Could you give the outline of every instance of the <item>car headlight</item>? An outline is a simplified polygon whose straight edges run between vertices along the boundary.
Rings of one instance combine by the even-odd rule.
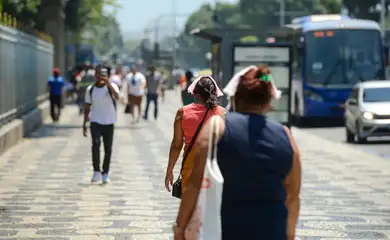
[[[374,115],[370,112],[364,112],[363,115],[364,118],[368,120],[372,120],[374,117]]]
[[[307,99],[308,98],[312,100],[319,101],[323,101],[323,98],[318,94],[310,90],[306,90],[304,91],[304,95]]]

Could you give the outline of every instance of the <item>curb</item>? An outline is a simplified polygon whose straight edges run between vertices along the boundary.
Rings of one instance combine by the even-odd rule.
[[[18,119],[16,119],[5,125],[0,128],[0,156],[7,150],[13,146],[17,144],[27,135],[33,131],[41,125],[48,116],[50,116],[50,106],[49,101],[45,101],[39,105],[34,109],[25,115]]]

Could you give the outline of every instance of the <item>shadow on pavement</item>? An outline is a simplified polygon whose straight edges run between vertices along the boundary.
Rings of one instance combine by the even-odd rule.
[[[354,144],[363,146],[366,145],[379,145],[390,144],[390,140],[388,139],[383,140],[377,139],[373,140],[367,139],[369,140],[364,143],[358,144],[360,143],[354,143]]]
[[[50,123],[46,123],[48,124],[43,124],[40,128],[33,132],[27,135],[25,138],[29,139],[33,139],[51,137],[68,137],[72,134],[75,132],[72,130],[79,131],[81,136],[82,131],[82,127],[81,123],[79,124],[72,124]],[[116,126],[115,129],[130,129],[130,127],[126,126]],[[88,129],[88,134],[90,134],[89,130]]]
[[[299,125],[295,125],[294,123],[294,126],[301,128],[307,129],[314,128],[330,128],[343,127],[344,125],[344,124],[343,120],[327,120],[325,121],[311,121],[305,122]]]

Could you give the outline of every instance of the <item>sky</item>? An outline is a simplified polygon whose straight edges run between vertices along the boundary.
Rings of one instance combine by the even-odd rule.
[[[146,28],[154,29],[158,18],[159,19],[158,23],[159,31],[173,33],[174,28],[172,23],[173,21],[169,15],[173,12],[173,3],[175,2],[175,7],[177,14],[177,23],[178,29],[183,27],[187,16],[198,9],[203,3],[208,3],[215,4],[215,2],[229,2],[233,3],[238,1],[236,0],[116,0],[121,6],[117,13],[117,18],[124,36],[124,38],[137,38],[142,36]],[[163,15],[165,17],[159,17]]]

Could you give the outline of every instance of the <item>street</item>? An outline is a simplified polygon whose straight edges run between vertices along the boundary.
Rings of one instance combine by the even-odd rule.
[[[345,127],[323,127],[321,128],[307,128],[303,130],[336,143],[344,144],[371,154],[383,157],[383,158],[390,159],[390,137],[376,138],[369,138],[368,142],[363,144],[353,143],[347,143],[345,139]]]
[[[14,240],[18,239],[87,240],[101,239],[160,240],[172,239],[171,226],[176,216],[179,202],[166,192],[163,183],[171,137],[174,114],[180,103],[178,95],[168,91],[165,103],[161,104],[159,120],[141,121],[138,125],[131,125],[129,115],[124,115],[122,105],[118,110],[119,122],[116,128],[112,164],[111,184],[103,186],[89,183],[92,172],[90,148],[90,139],[84,138],[80,127],[82,120],[76,107],[70,106],[65,109],[63,119],[57,124],[47,123],[30,137],[1,156],[0,167],[0,239]],[[313,135],[316,131],[294,128],[293,133],[301,150],[303,170],[303,184],[300,220],[297,229],[297,239],[303,240],[332,239],[390,239],[390,162],[382,158],[359,151],[354,148],[346,147],[341,136],[340,141],[332,141]]]

